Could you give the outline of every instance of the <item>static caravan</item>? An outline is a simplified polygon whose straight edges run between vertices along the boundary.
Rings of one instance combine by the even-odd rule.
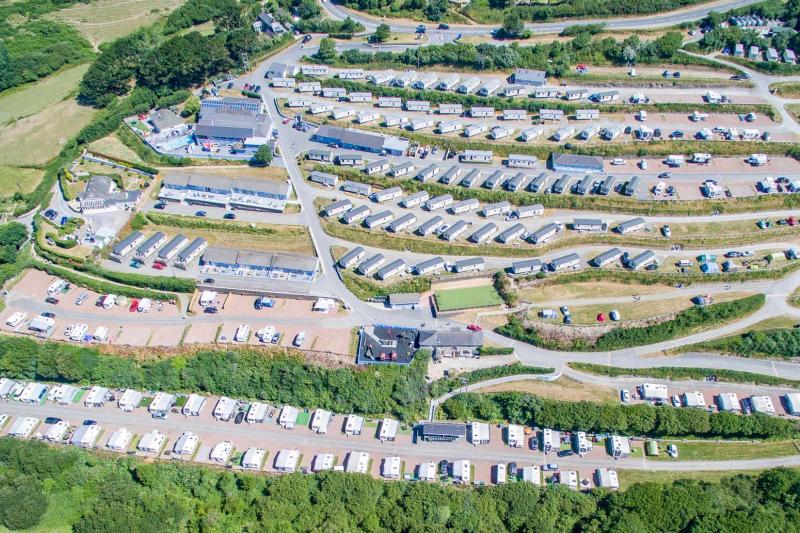
[[[551,271],[556,272],[567,270],[576,270],[581,268],[581,260],[579,255],[575,253],[572,253],[552,260],[549,266]]]
[[[432,87],[438,80],[438,76],[434,73],[424,73],[416,80],[410,86],[415,89],[422,90],[428,89]]]
[[[571,89],[564,92],[563,97],[566,100],[572,101],[577,100],[584,99],[589,97],[589,91],[586,89]]]
[[[497,126],[491,129],[490,135],[490,139],[497,140],[511,136],[515,130],[512,128],[504,126]]]
[[[480,177],[480,172],[476,169],[472,169],[462,178],[459,184],[464,187],[469,188],[475,185]]]
[[[336,216],[348,211],[353,208],[352,202],[348,199],[343,199],[345,200],[336,201],[329,204],[324,207],[322,211],[325,216]]]
[[[398,126],[403,127],[409,123],[409,118],[404,115],[384,115],[383,124],[387,127],[391,127]]]
[[[409,122],[408,127],[411,131],[418,131],[424,129],[430,128],[434,126],[434,119],[426,117],[424,118],[414,118]]]
[[[415,230],[417,234],[424,237],[429,235],[437,231],[442,227],[444,223],[444,219],[440,216],[436,215],[422,224]]]
[[[600,268],[618,260],[622,257],[623,253],[619,248],[614,248],[602,253],[595,257],[588,262],[593,266]]]
[[[599,219],[579,218],[575,218],[572,223],[572,229],[579,232],[606,232],[608,225]]]
[[[478,209],[480,207],[480,203],[478,199],[474,198],[470,198],[457,202],[453,203],[449,210],[453,214],[461,214]]]
[[[473,258],[465,259],[455,262],[453,266],[453,271],[456,273],[461,273],[473,271],[481,271],[485,270],[485,262],[483,258],[479,257],[477,258]]]
[[[297,108],[308,107],[312,105],[313,101],[309,99],[301,98],[292,98],[288,100],[287,105],[290,108]]]
[[[564,117],[564,111],[559,109],[539,109],[539,116],[541,120],[550,121],[561,121]]]
[[[373,96],[371,92],[351,92],[348,98],[351,103],[357,103],[372,102]]]
[[[505,188],[511,192],[523,191],[530,177],[522,172],[518,172],[518,173],[505,182]]]
[[[531,218],[529,217],[542,216],[544,213],[544,209],[543,205],[539,204],[531,204],[533,205],[518,206],[512,213],[512,217],[516,219]]]
[[[355,115],[356,111],[351,108],[337,108],[333,110],[331,115],[333,119],[338,120],[344,119]]]
[[[459,155],[459,159],[461,162],[484,163],[491,163],[493,156],[493,151],[473,150],[465,150]]]
[[[375,214],[373,214],[365,218],[363,223],[368,229],[372,229],[378,226],[391,222],[394,218],[394,213],[388,210],[384,210]]]
[[[468,78],[459,84],[457,86],[455,90],[459,93],[464,94],[468,94],[474,91],[480,84],[480,78],[472,76]]]
[[[570,175],[564,174],[554,182],[551,188],[551,192],[554,194],[560,194],[564,192],[567,188],[571,179]]]
[[[418,75],[416,71],[408,70],[396,76],[391,82],[391,85],[398,87],[405,88],[418,79]]]
[[[480,96],[488,97],[497,91],[500,88],[501,82],[495,79],[493,79],[488,81],[481,85],[476,94]]]
[[[351,153],[347,154],[339,154],[337,157],[337,163],[341,166],[355,166],[363,164],[364,160],[363,155],[356,153]]]
[[[449,241],[454,241],[461,235],[469,228],[469,224],[464,221],[458,221],[442,232],[442,239]]]
[[[435,131],[441,134],[449,133],[460,130],[463,126],[462,122],[458,121],[451,121],[445,122],[441,121],[443,122],[439,122]]]
[[[315,149],[310,149],[308,152],[307,157],[309,160],[316,161],[320,161],[329,163],[333,161],[333,152],[329,150]]]
[[[297,81],[293,78],[287,78],[275,77],[277,78],[272,78],[271,83],[274,88],[294,88]]]
[[[502,185],[505,180],[505,176],[503,172],[499,170],[496,170],[488,176],[486,180],[483,182],[482,187],[491,190],[493,190]]]
[[[534,90],[532,94],[534,98],[557,98],[559,94],[558,89],[554,88],[543,87],[539,87]]]
[[[500,215],[504,215],[510,213],[511,209],[511,205],[509,201],[504,200],[502,201],[485,205],[482,211],[482,215],[485,217]]]
[[[364,172],[368,175],[372,175],[378,173],[387,171],[391,166],[388,160],[382,159],[367,164],[364,168]]]
[[[571,137],[575,134],[576,128],[572,126],[567,126],[560,129],[555,132],[553,136],[553,139],[558,142],[567,139]]]
[[[414,193],[404,198],[400,203],[401,207],[408,208],[417,207],[421,205],[425,202],[430,198],[428,192],[423,190]]]
[[[656,261],[656,254],[651,250],[647,250],[627,260],[626,265],[629,269],[633,270],[637,270],[645,267],[652,264]]]
[[[398,109],[402,107],[402,99],[399,97],[394,97],[380,96],[377,102],[377,106],[381,108],[398,108]]]
[[[309,108],[309,112],[313,115],[321,114],[326,113],[333,111],[334,107],[332,104],[314,104]]]
[[[580,195],[584,195],[590,192],[591,188],[593,184],[593,176],[587,174],[587,175],[575,184],[573,188],[573,193]]]
[[[550,223],[532,233],[529,239],[533,244],[542,244],[550,241],[553,237],[559,233],[560,227],[554,223]]]
[[[389,175],[396,177],[400,177],[408,174],[416,170],[416,168],[414,164],[410,162],[406,162],[393,166],[389,172]]]
[[[600,115],[600,111],[597,109],[587,109],[583,110],[577,110],[575,113],[575,120],[595,120],[599,119]]]
[[[582,140],[587,141],[594,137],[598,134],[600,130],[600,126],[592,126],[582,129],[577,137]]]
[[[453,203],[453,196],[449,194],[445,194],[432,198],[425,203],[425,207],[430,211],[445,208]]]
[[[528,90],[525,86],[519,85],[510,85],[503,88],[499,93],[501,96],[510,97],[518,96],[527,94]]]
[[[487,223],[470,235],[468,239],[473,243],[480,244],[490,239],[499,229],[497,225],[493,223]]]
[[[438,113],[445,115],[461,115],[463,112],[463,108],[462,104],[451,104],[441,103],[438,107]]]
[[[620,95],[619,91],[614,90],[612,91],[608,91],[596,93],[591,95],[590,99],[596,102],[600,103],[604,103],[613,102],[619,100]]]
[[[383,254],[377,253],[369,258],[363,262],[357,267],[357,271],[363,275],[368,276],[372,274],[376,271],[385,263],[386,259]]]
[[[515,240],[519,238],[526,232],[526,228],[521,224],[517,223],[500,233],[496,238],[497,241],[501,243],[506,244]]]
[[[346,97],[347,93],[346,89],[341,87],[325,87],[322,91],[322,96],[327,98],[342,99]]]
[[[619,137],[624,131],[624,126],[618,125],[603,129],[600,134],[601,138],[608,141],[611,141]]]
[[[357,68],[359,69],[350,69],[341,71],[335,76],[341,79],[351,79],[349,80],[358,79],[365,79],[366,75],[363,69]]]
[[[376,275],[380,280],[386,280],[390,278],[400,274],[406,270],[407,266],[406,262],[402,259],[398,259],[380,269],[379,269]]]
[[[403,191],[401,187],[397,186],[392,187],[378,191],[372,193],[371,198],[374,202],[381,203],[388,201],[390,201],[403,196]]]
[[[516,275],[528,274],[537,272],[541,271],[542,265],[541,260],[537,259],[528,259],[530,260],[525,260],[513,262],[511,269],[512,273]]]
[[[408,100],[405,104],[405,109],[408,111],[425,112],[429,112],[431,108],[430,101],[412,100]]]
[[[614,230],[621,234],[624,234],[632,232],[637,231],[644,228],[646,224],[645,218],[638,217],[633,219],[625,221],[619,224]]]
[[[481,124],[473,124],[467,126],[464,130],[464,136],[469,138],[480,134],[488,131],[488,126]]]
[[[616,177],[612,176],[608,176],[597,188],[597,194],[602,195],[607,195],[611,193],[614,189],[616,182]]]
[[[417,217],[412,213],[407,213],[395,220],[386,228],[389,232],[397,233],[406,229],[413,225],[417,222]]]
[[[327,76],[329,72],[329,67],[325,65],[305,65],[300,67],[300,70],[303,75],[310,76]]]
[[[390,71],[373,73],[366,76],[367,81],[372,84],[377,85],[381,85],[386,84],[394,79],[395,75],[393,70],[388,70]]]
[[[338,263],[340,267],[345,268],[349,268],[359,262],[367,254],[363,247],[357,245],[357,247],[349,251],[339,259]]]
[[[502,113],[503,120],[509,121],[522,120],[526,120],[527,116],[527,111],[523,109],[505,109]]]
[[[449,185],[453,183],[459,177],[461,173],[461,169],[457,166],[454,165],[449,168],[439,179],[440,182],[444,184]]]
[[[495,116],[495,110],[493,107],[475,106],[470,107],[470,116],[473,118],[490,118]]]
[[[451,74],[446,76],[437,84],[437,89],[444,91],[449,91],[454,89],[460,80],[460,78],[457,74]]]
[[[359,124],[364,124],[378,120],[380,118],[380,114],[374,111],[361,111],[356,116],[356,122]]]
[[[634,196],[636,193],[641,183],[641,177],[636,176],[626,183],[623,190],[624,194],[628,196]]]
[[[416,179],[423,182],[423,183],[432,179],[440,172],[440,168],[434,164],[432,164],[427,167],[423,169],[419,172],[415,178]]]
[[[533,168],[537,165],[538,161],[537,157],[532,155],[514,154],[509,154],[507,161],[507,166],[513,168]]]
[[[370,213],[369,207],[363,205],[352,209],[343,214],[341,218],[342,222],[349,225],[359,221],[367,217]]]
[[[525,142],[530,142],[528,141],[534,140],[543,136],[545,129],[542,127],[536,127],[523,130],[520,135],[520,139]]]
[[[446,264],[442,257],[436,257],[418,264],[413,267],[414,272],[418,275],[423,275],[434,274],[441,270],[445,268]]]

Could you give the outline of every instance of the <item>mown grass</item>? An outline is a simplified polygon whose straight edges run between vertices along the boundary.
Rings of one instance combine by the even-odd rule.
[[[664,448],[672,443],[677,446],[679,455],[678,459],[674,459],[665,453],[648,459],[656,461],[720,461],[743,460],[764,458],[785,457],[800,454],[793,441],[774,441],[754,442],[750,441],[736,442],[686,442],[665,440],[660,446]]]

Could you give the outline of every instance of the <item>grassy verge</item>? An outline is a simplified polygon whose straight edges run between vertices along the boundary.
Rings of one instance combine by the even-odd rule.
[[[688,352],[686,351],[714,352],[745,357],[766,358],[770,357],[775,358],[796,359],[800,354],[800,329],[792,328],[793,329],[781,328],[751,331],[737,335],[719,338],[704,342],[681,347],[679,351]]]
[[[750,441],[734,442],[698,442],[694,441],[688,442],[664,440],[662,444],[663,449],[670,444],[675,444],[678,449],[680,461],[701,461],[705,460],[718,461],[746,460],[750,459],[786,457],[800,453],[792,440],[754,442]],[[656,461],[676,461],[665,453],[648,459]]]
[[[590,363],[571,362],[567,365],[573,369],[581,372],[612,377],[644,377],[676,381],[697,380],[705,380],[706,377],[713,376],[720,382],[739,383],[773,386],[784,386],[796,388],[800,388],[800,380],[793,380],[770,375],[723,369],[676,367],[632,368],[614,367]]]
[[[510,365],[491,367],[472,371],[459,374],[453,377],[439,379],[431,383],[429,393],[432,398],[436,398],[453,391],[462,386],[503,377],[516,375],[537,374],[550,374],[554,372],[554,368],[548,368],[528,366],[519,363],[515,363]]]
[[[769,85],[770,90],[774,91],[774,94],[787,98],[800,98],[800,82],[777,82]]]
[[[534,326],[525,327],[517,316],[510,316],[508,323],[497,328],[496,332],[511,338],[550,349],[573,351],[587,350],[592,351],[608,351],[652,344],[682,337],[740,319],[758,310],[765,303],[765,296],[760,294],[741,299],[702,307],[697,306],[678,313],[674,319],[650,326],[613,329],[597,338],[593,343],[579,338],[571,342],[565,342],[548,339],[541,336]]]
[[[346,288],[358,298],[363,301],[367,301],[373,299],[384,298],[390,294],[401,293],[423,293],[430,290],[431,283],[430,278],[422,277],[416,277],[388,284],[379,283],[371,279],[364,276],[359,276],[350,271],[340,270],[341,277]]]
[[[423,183],[414,179],[396,179],[378,175],[369,176],[361,172],[332,165],[313,165],[313,170],[335,174],[343,180],[349,180],[384,188],[399,186],[408,194],[423,190],[428,191],[431,197],[443,194],[451,194],[456,201],[475,197],[482,202],[491,203],[506,200],[515,205],[523,205],[541,204],[546,208],[590,211],[611,212],[617,214],[690,216],[695,215],[706,215],[714,210],[723,213],[737,213],[800,208],[800,195],[765,195],[718,200],[668,201],[670,202],[641,200],[618,196],[588,196],[517,193],[501,190],[476,189],[438,183]]]
[[[626,490],[634,485],[644,483],[655,483],[668,484],[682,479],[711,482],[717,482],[735,475],[743,475],[755,478],[762,471],[754,470],[747,470],[733,471],[729,470],[709,471],[657,471],[649,470],[617,469],[620,486],[620,490]]]

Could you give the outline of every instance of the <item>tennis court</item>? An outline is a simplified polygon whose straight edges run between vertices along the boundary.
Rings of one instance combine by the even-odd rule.
[[[481,307],[486,307],[500,305],[504,302],[492,285],[484,285],[482,286],[470,287],[446,290],[436,292],[435,296],[437,307],[440,311],[449,311]]]

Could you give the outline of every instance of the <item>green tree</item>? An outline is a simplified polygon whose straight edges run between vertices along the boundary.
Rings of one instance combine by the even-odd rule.
[[[389,38],[391,34],[390,27],[386,24],[380,24],[376,29],[376,30],[371,37],[371,41],[377,43],[381,43],[386,42]]]
[[[504,19],[502,29],[505,34],[510,37],[516,37],[521,35],[525,30],[524,24],[522,19],[516,11],[510,11]]]
[[[42,490],[42,482],[31,476],[19,476],[12,478],[6,478],[0,485],[0,522],[9,529],[13,530],[28,529],[38,524],[47,507],[47,499]]]
[[[336,59],[337,53],[334,40],[330,38],[326,37],[321,39],[317,53],[313,57],[322,63],[329,63]]]
[[[254,163],[260,166],[266,166],[270,164],[273,158],[273,152],[272,148],[269,144],[265,144],[260,146],[254,155],[253,160]]]
[[[426,16],[429,20],[436,21],[442,20],[447,11],[448,5],[448,0],[429,0],[426,6],[424,11]]]
[[[195,95],[193,95],[186,100],[183,111],[181,113],[183,117],[189,117],[200,111],[200,99]]]

